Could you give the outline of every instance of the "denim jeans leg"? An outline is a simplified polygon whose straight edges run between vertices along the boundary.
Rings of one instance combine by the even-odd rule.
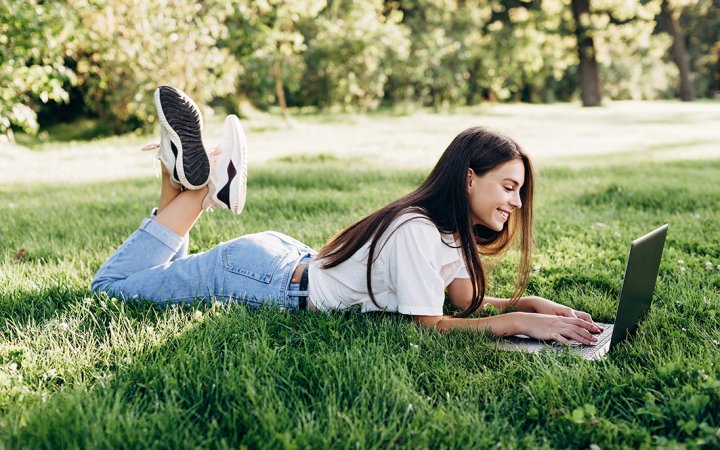
[[[138,230],[128,238],[98,271],[92,284],[92,290],[96,292],[106,292],[120,296],[126,299],[144,298],[155,302],[178,301],[190,301],[196,298],[205,298],[214,288],[213,272],[218,259],[216,252],[207,252],[203,254],[182,257],[181,251],[187,246],[187,237],[182,238],[152,219],[145,219]]]

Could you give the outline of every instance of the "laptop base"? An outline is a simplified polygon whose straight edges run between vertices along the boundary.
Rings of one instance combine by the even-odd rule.
[[[598,323],[604,329],[602,333],[594,335],[599,341],[593,345],[585,345],[572,340],[570,345],[561,344],[554,341],[544,341],[535,339],[522,335],[510,336],[502,338],[497,344],[497,348],[503,350],[518,351],[522,351],[539,354],[544,350],[555,351],[561,349],[567,348],[571,353],[576,354],[587,360],[594,360],[601,359],[609,350],[614,324],[606,324]]]

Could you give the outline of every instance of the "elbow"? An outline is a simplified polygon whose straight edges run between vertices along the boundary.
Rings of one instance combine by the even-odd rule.
[[[443,320],[446,316],[412,316],[413,322],[424,327],[424,328],[433,329],[439,331],[444,331],[445,329],[443,326]]]

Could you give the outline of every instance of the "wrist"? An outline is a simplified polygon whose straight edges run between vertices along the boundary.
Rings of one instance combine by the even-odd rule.
[[[492,317],[488,319],[495,319],[495,323],[491,328],[494,335],[499,336],[508,336],[517,334],[520,327],[520,321],[523,313],[517,312],[513,312]]]

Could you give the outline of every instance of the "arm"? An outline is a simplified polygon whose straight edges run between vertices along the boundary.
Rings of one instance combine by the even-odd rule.
[[[518,311],[523,312],[536,313],[570,317],[577,317],[594,324],[590,314],[567,307],[538,296],[526,296],[520,298],[515,305]],[[469,278],[457,278],[448,285],[448,293],[452,303],[456,306],[464,308],[470,305],[472,296],[472,285]],[[503,299],[486,296],[483,301],[491,304],[499,310],[504,312],[510,304],[510,299]]]
[[[468,329],[474,331],[480,331],[487,330],[497,336],[504,336],[518,334],[516,321],[512,314],[505,314],[496,316],[481,318],[453,318],[449,316],[412,316],[413,322],[422,326],[440,331],[444,331],[456,329]]]
[[[577,311],[543,298],[534,296],[520,297],[516,305],[519,311],[486,318],[469,319],[451,318],[444,316],[414,316],[412,320],[422,325],[440,330],[446,330],[460,328],[477,330],[486,329],[497,336],[523,334],[540,339],[549,340],[551,339],[566,343],[568,338],[587,344],[591,343],[596,339],[588,334],[603,331],[592,320],[591,316],[585,312]],[[453,280],[448,287],[448,293],[453,304],[460,307],[467,307],[471,303],[472,293],[472,285],[469,278],[460,278]],[[503,312],[508,306],[511,299],[502,299],[491,297],[485,297],[483,301],[491,304]]]
[[[470,278],[457,278],[448,285],[447,289],[451,301],[454,305],[462,308],[466,308],[470,305],[472,298],[472,286]],[[504,312],[508,307],[511,299],[503,299],[485,296],[483,302],[491,304],[499,310]],[[521,297],[515,305],[518,310],[522,312],[536,312],[532,305],[531,297]]]
[[[412,316],[413,322],[428,328],[440,331],[459,329],[468,329],[474,331],[487,330],[497,336],[504,336],[518,334],[523,334],[541,340],[554,340],[566,344],[573,340],[585,344],[590,345],[598,340],[591,333],[599,331],[595,325],[578,318],[521,312],[516,312],[483,318],[454,318],[446,316]]]

